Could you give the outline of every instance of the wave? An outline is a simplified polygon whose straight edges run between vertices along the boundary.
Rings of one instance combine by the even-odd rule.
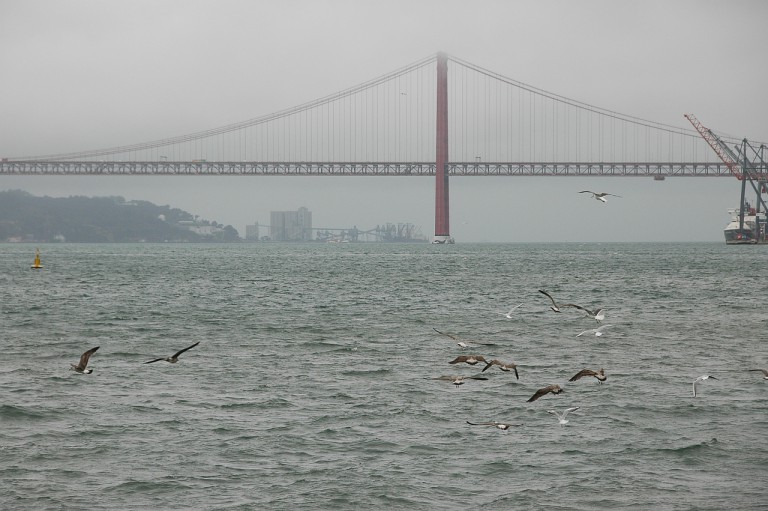
[[[131,409],[136,412],[162,412],[163,410],[162,408],[155,406],[143,405],[137,404],[139,405],[131,405]]]
[[[718,441],[715,437],[713,439],[684,444],[677,446],[662,446],[628,447],[613,454],[629,455],[634,459],[639,455],[648,455],[652,456],[660,454],[666,457],[670,455],[675,455],[683,457],[703,453],[707,453],[711,450],[718,449]]]
[[[698,442],[678,447],[664,448],[654,449],[658,452],[666,452],[683,455],[691,453],[696,453],[717,446],[718,441],[715,437],[709,440]]]
[[[133,494],[150,495],[162,493],[175,493],[180,490],[190,489],[190,486],[181,483],[176,480],[165,480],[161,481],[145,480],[130,480],[118,484],[106,487],[105,491],[114,491],[130,495]]]
[[[355,370],[343,371],[341,374],[345,376],[353,376],[374,377],[384,375],[393,374],[393,370],[386,368],[375,368],[377,369],[365,370],[361,370],[357,369]]]
[[[253,408],[254,409],[271,409],[279,406],[278,402],[286,403],[286,407],[290,407],[292,405],[288,401],[278,398],[274,398],[265,403],[257,402],[249,402],[229,403],[220,405],[219,408],[226,410],[245,410]]]
[[[292,408],[296,406],[290,401],[286,399],[282,398],[270,398],[262,404],[269,409],[282,408]]]
[[[9,420],[28,420],[32,419],[37,420],[41,420],[50,417],[51,414],[38,410],[34,410],[27,408],[11,405],[4,404],[0,406],[0,419]]]

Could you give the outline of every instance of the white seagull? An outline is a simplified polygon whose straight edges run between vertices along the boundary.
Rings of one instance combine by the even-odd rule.
[[[577,410],[581,407],[572,407],[565,409],[561,414],[554,410],[548,410],[548,413],[555,415],[558,419],[560,426],[567,424],[569,422],[566,418],[569,413]]]
[[[93,371],[93,369],[86,369],[89,359],[93,353],[99,349],[99,345],[87,351],[82,354],[79,361],[77,365],[71,363],[71,369],[78,373],[87,374],[91,374]]]
[[[604,198],[607,196],[612,196],[621,198],[622,197],[614,194],[603,192],[595,192],[587,190],[583,190],[585,191],[581,191],[578,193],[588,193],[592,194],[592,197],[604,203],[608,201]]]
[[[605,324],[607,325],[601,325],[600,327],[593,329],[586,330],[578,334],[577,333],[577,337],[587,334],[592,333],[596,336],[599,337],[603,335],[603,334],[602,330],[611,326],[613,326],[609,324]]]
[[[512,319],[513,317],[513,313],[515,310],[523,305],[523,303],[521,303],[513,307],[506,313],[498,313],[504,316],[508,319]]]
[[[693,397],[695,398],[697,395],[697,384],[698,384],[703,381],[711,378],[712,379],[717,380],[717,378],[713,376],[709,375],[702,375],[694,380],[693,385]]]
[[[758,371],[763,373],[763,378],[764,380],[768,380],[768,370],[764,369],[751,369],[748,371]]]
[[[178,362],[178,357],[185,352],[190,349],[198,345],[200,341],[179,351],[170,357],[163,357],[152,360],[144,363],[147,364],[152,363],[160,361],[166,361],[170,363],[174,364]]]

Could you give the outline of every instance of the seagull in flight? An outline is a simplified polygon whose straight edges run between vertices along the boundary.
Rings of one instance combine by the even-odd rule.
[[[93,369],[86,369],[87,365],[92,354],[96,352],[99,348],[99,345],[83,353],[80,358],[78,364],[71,364],[71,369],[78,373],[87,374],[91,374],[93,371]]]
[[[517,309],[523,305],[523,303],[521,303],[513,307],[506,313],[498,313],[504,316],[508,319],[513,319],[513,312]]]
[[[532,402],[549,393],[557,395],[565,391],[558,385],[550,385],[537,390],[536,392],[532,397],[527,400],[527,402]]]
[[[479,376],[441,376],[436,378],[431,378],[434,380],[440,380],[449,381],[457,387],[464,384],[466,380],[487,380],[490,378]]]
[[[440,331],[433,327],[433,330],[439,334],[450,338],[457,341],[457,345],[462,348],[466,348],[472,344],[485,345],[492,345],[495,343],[487,343],[474,341],[464,340],[459,337]]]
[[[520,424],[503,423],[495,421],[489,422],[474,423],[469,421],[465,421],[470,425],[493,426],[497,428],[502,431],[506,432],[510,427],[520,426]]]
[[[594,319],[599,323],[603,320],[605,316],[605,312],[603,308],[599,308],[594,310],[590,310],[584,307],[574,304],[573,306],[578,309],[585,311],[587,313],[587,317],[590,317]]]
[[[581,308],[574,304],[568,303],[558,304],[550,294],[544,290],[537,290],[541,293],[548,297],[552,303],[550,307],[552,311],[557,312],[562,312],[559,307],[572,307]]]
[[[166,361],[170,363],[174,364],[178,362],[178,357],[185,352],[199,344],[199,340],[198,342],[179,351],[169,357],[163,357],[152,360],[144,363],[147,364],[152,363],[160,361]]]
[[[462,355],[457,357],[453,360],[448,363],[450,364],[465,363],[469,365],[475,365],[479,363],[479,362],[483,362],[488,363],[488,362],[483,356],[477,355]]]
[[[603,335],[603,334],[602,330],[611,326],[613,326],[609,324],[604,324],[606,325],[601,325],[600,327],[583,331],[581,333],[577,334],[577,337],[587,334],[592,333],[594,333],[595,336],[599,337]]]
[[[600,370],[596,372],[592,370],[588,369],[584,369],[569,379],[570,382],[576,381],[582,377],[591,376],[595,377],[601,385],[607,378],[604,372],[604,369],[601,368]]]
[[[513,362],[509,363],[505,363],[497,359],[494,359],[489,362],[485,363],[487,364],[485,368],[481,371],[484,372],[492,366],[494,365],[498,365],[502,371],[508,372],[513,370],[517,379],[519,379],[519,375],[517,369],[517,365]]]
[[[712,379],[717,380],[717,378],[713,376],[709,375],[702,375],[694,380],[693,385],[693,397],[695,398],[697,395],[697,385],[701,382],[708,379]]]
[[[567,424],[569,422],[566,418],[568,414],[579,409],[581,407],[572,407],[565,409],[561,414],[554,410],[548,410],[548,413],[555,415],[558,419],[560,426]]]
[[[608,201],[604,198],[607,196],[612,196],[620,198],[622,197],[614,194],[603,192],[595,192],[587,190],[583,190],[585,191],[581,191],[578,193],[588,193],[592,194],[592,197],[604,203]]]
[[[751,369],[748,371],[758,371],[763,373],[763,378],[764,380],[768,380],[768,370],[764,369]]]

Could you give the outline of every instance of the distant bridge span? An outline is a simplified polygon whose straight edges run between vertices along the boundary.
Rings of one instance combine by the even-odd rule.
[[[74,175],[177,176],[432,176],[435,180],[435,243],[451,243],[449,224],[449,176],[534,176],[651,177],[659,180],[669,177],[747,177],[764,182],[768,176],[762,147],[739,171],[734,162],[747,159],[747,146],[727,136],[719,137],[699,124],[691,130],[630,116],[548,92],[453,57],[439,53],[373,80],[310,102],[253,119],[193,133],[141,143],[96,150],[1,158],[0,175],[70,176]]]
[[[436,176],[436,162],[222,162],[170,161],[46,161],[0,161],[0,175],[166,175],[201,176]],[[688,163],[564,162],[537,163],[523,162],[447,162],[446,167],[448,175],[457,176],[583,176],[604,177],[609,176],[632,177],[734,177],[727,165],[721,162],[692,162]],[[753,169],[759,174],[768,175],[768,169]]]

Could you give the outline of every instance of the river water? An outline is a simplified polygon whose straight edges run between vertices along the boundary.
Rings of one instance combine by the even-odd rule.
[[[40,245],[44,269],[31,271],[34,245],[0,244],[0,333],[4,352],[0,366],[0,509],[451,509],[490,506],[494,509],[768,509],[768,382],[750,368],[768,368],[764,277],[768,246],[734,247],[718,243],[556,244],[272,244],[214,245]],[[574,307],[555,314],[538,289],[547,289],[557,300],[606,309],[604,336],[576,335],[597,325]],[[496,368],[447,363],[463,353],[517,362],[520,378]],[[92,375],[69,370],[83,351],[99,345],[91,360]],[[609,379],[602,385],[593,378],[567,381],[582,368],[604,369]],[[558,383],[565,392],[527,403],[537,388]],[[198,341],[176,364],[143,362],[171,354]],[[479,374],[488,378],[456,386],[440,376]],[[579,406],[564,426],[547,410],[560,410]],[[507,432],[466,422],[514,422]],[[433,329],[476,343],[465,349]],[[692,398],[692,380],[706,373],[716,378],[703,381]],[[502,314],[522,302],[509,319]]]

